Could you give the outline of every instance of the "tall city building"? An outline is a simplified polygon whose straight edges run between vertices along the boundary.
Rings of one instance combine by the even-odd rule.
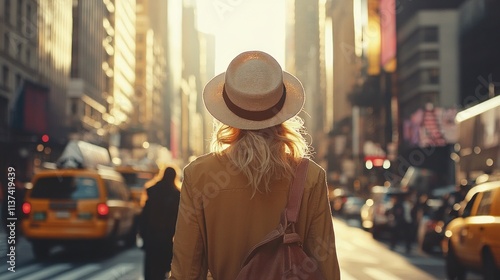
[[[103,1],[73,1],[73,24],[72,43],[71,78],[68,91],[68,106],[70,134],[70,138],[82,140],[106,147],[109,143],[108,135],[111,125],[113,125],[112,118],[108,111],[107,92],[105,81],[112,71],[107,61],[106,45],[110,37],[109,33],[114,34],[110,30],[111,26],[107,15],[109,7],[105,5]]]
[[[9,130],[9,112],[13,106],[16,91],[20,88],[23,80],[36,80],[38,71],[38,24],[37,20],[38,10],[37,0],[25,1],[1,0],[0,3],[0,35],[2,39],[0,46],[0,143],[5,143],[10,139]]]
[[[454,164],[450,158],[450,154],[456,141],[456,130],[454,124],[454,118],[460,98],[460,60],[459,7],[463,1],[448,0],[442,1],[429,1],[407,2],[401,6],[397,15],[397,42],[398,46],[397,63],[397,78],[400,124],[400,156],[406,160],[412,167],[423,172],[414,172],[419,179],[414,180],[427,180],[426,186],[415,186],[418,191],[427,191],[437,187],[453,184],[455,180],[455,169]],[[395,174],[400,177],[405,174]]]
[[[71,62],[72,30],[72,2],[66,1],[59,1],[41,0],[38,5],[38,32],[39,36],[38,57],[38,72],[40,77],[39,82],[48,86],[50,91],[49,98],[49,112],[48,116],[49,128],[49,133],[56,142],[59,137],[64,144],[67,136],[69,123],[60,120],[67,120],[67,92],[69,81]]]
[[[500,21],[497,16],[500,12],[500,1],[474,0],[467,0],[460,6],[459,13],[459,32],[460,54],[460,82],[459,87],[460,91],[459,106],[464,109],[470,106],[491,98],[500,94],[500,68],[498,64],[500,60],[500,37],[496,35],[500,29]]]
[[[352,0],[345,1],[341,0],[331,0],[327,14],[331,19],[333,38],[333,76],[327,78],[333,80],[333,119],[335,123],[351,116],[351,105],[348,99],[348,95],[353,89],[360,71],[361,64],[359,58],[354,51],[354,27],[353,4]]]
[[[325,34],[330,31],[332,38],[331,44],[325,43],[325,60],[332,62],[332,69],[330,73],[328,70],[328,64],[326,69],[327,97],[331,95],[331,99],[327,99],[326,107],[331,107],[331,124],[329,127],[326,151],[327,157],[327,163],[328,179],[331,184],[338,186],[354,179],[354,173],[352,161],[352,145],[353,141],[352,118],[352,105],[348,98],[359,78],[361,65],[360,61],[360,57],[355,54],[354,31],[354,22],[353,1],[333,0],[327,2],[325,30]],[[327,90],[331,86],[331,93]],[[331,55],[327,55],[330,51]]]
[[[336,1],[334,7],[337,25],[334,24],[334,37],[336,42],[335,57],[334,87],[344,95],[338,98],[345,98],[344,102],[349,104],[350,115],[343,113],[344,117],[338,120],[330,134],[330,145],[329,158],[331,154],[341,153],[331,159],[335,170],[342,170],[340,181],[347,182],[347,187],[352,187],[357,191],[368,191],[370,186],[385,184],[383,174],[389,166],[387,155],[389,138],[386,134],[386,127],[390,125],[390,120],[387,116],[387,112],[390,111],[390,96],[383,86],[384,84],[381,57],[381,39],[382,19],[381,0],[355,0],[344,2]],[[393,16],[395,11],[389,11]],[[347,180],[341,177],[348,176]],[[335,158],[339,158],[336,163]]]
[[[2,158],[8,158],[11,164],[16,166],[20,180],[28,180],[42,161],[51,160],[61,152],[66,140],[68,128],[66,106],[67,91],[71,60],[72,14],[72,3],[65,1],[19,1],[5,0],[0,2],[2,14],[0,18],[0,34],[2,38],[0,58],[1,75],[0,84],[1,111],[0,116],[0,137]]]
[[[122,156],[126,152],[128,160],[139,161],[148,156],[148,151],[156,150],[166,144],[166,126],[164,120],[164,116],[165,112],[164,108],[166,93],[165,85],[166,75],[166,68],[165,45],[162,36],[162,25],[166,25],[166,20],[159,20],[158,16],[162,11],[166,11],[162,4],[147,0],[138,0],[136,8],[136,66],[135,71],[136,77],[135,82],[134,111],[132,115],[130,125],[122,132],[122,139],[126,138],[128,140],[122,142]],[[150,160],[156,160],[153,155],[150,154]]]
[[[103,42],[106,52],[106,60],[103,65],[106,73],[105,84],[106,91],[105,95],[108,103],[108,111],[111,116],[109,120],[112,124],[109,129],[109,150],[114,163],[121,164],[120,146],[122,141],[121,136],[122,131],[127,128],[130,123],[134,111],[135,79],[135,48],[136,26],[136,0],[125,0],[121,1],[111,0],[102,0],[107,8],[107,19],[105,25],[107,36]]]
[[[182,126],[181,93],[182,71],[183,64],[182,57],[182,29],[183,1],[169,0],[167,2],[168,7],[166,15],[167,19],[167,60],[167,87],[168,91],[166,112],[169,124],[168,147],[171,150],[173,159],[178,159],[182,157],[181,150],[181,132]]]
[[[471,180],[484,173],[496,173],[500,166],[500,107],[492,108],[491,104],[500,102],[500,68],[499,64],[500,58],[500,38],[497,34],[500,29],[500,21],[498,17],[500,10],[500,2],[483,0],[465,0],[459,9],[460,65],[460,88],[459,109],[465,111],[456,116],[459,123],[459,144],[454,151],[460,157],[456,158],[457,183],[463,184],[467,180]],[[479,113],[481,107],[485,112]],[[475,105],[474,109],[467,109]]]
[[[181,93],[182,99],[182,131],[181,136],[183,161],[189,161],[189,157],[202,155],[205,151],[206,145],[206,138],[204,138],[206,127],[204,121],[204,105],[201,97],[201,93],[207,80],[203,80],[201,75],[203,66],[207,62],[200,60],[204,57],[205,61],[207,56],[206,49],[201,44],[201,38],[202,34],[197,30],[196,6],[188,1],[184,1],[182,23],[183,28],[182,47],[183,51],[182,56],[184,65],[182,75]]]
[[[154,95],[155,101],[158,97],[158,110],[161,110],[160,118],[155,118],[154,125],[157,126],[160,132],[156,132],[157,134],[161,132],[161,135],[157,135],[159,143],[161,146],[170,148],[170,110],[168,109],[170,106],[169,96],[168,67],[168,62],[170,59],[168,56],[169,40],[168,42],[169,35],[168,16],[167,18],[169,2],[167,1],[155,1],[149,0],[147,6],[151,27],[154,31],[154,48],[157,53],[156,55],[161,59],[157,59],[154,72],[159,78],[156,78],[155,87],[160,91]]]
[[[31,90],[30,94],[43,99],[42,104],[48,104],[48,92],[46,86],[38,85],[38,50],[39,42],[38,30],[39,24],[38,19],[38,1],[24,1],[0,0],[0,34],[1,38],[0,51],[0,159],[0,168],[5,171],[8,166],[15,167],[17,173],[21,180],[29,178],[31,172],[34,158],[40,152],[36,152],[35,146],[40,140],[41,134],[48,133],[47,126],[47,108],[41,108],[43,115],[28,114],[28,119],[22,119],[14,123],[14,112],[19,115],[24,115],[27,109],[32,109],[41,104],[29,104],[25,106],[15,106],[25,102],[18,102],[26,94],[22,94],[24,81],[29,81]],[[33,127],[27,123],[39,118],[43,123],[38,123]]]
[[[111,39],[114,44],[112,70],[113,68],[113,87],[111,96],[113,101],[110,105],[110,112],[114,119],[114,123],[118,126],[122,128],[126,127],[129,123],[134,110],[134,98],[135,92],[134,88],[135,78],[135,56],[136,16],[135,12],[136,6],[136,0],[104,0],[105,3],[111,3],[114,9],[110,16],[110,22],[114,30],[114,35]]]
[[[198,96],[197,100],[199,111],[203,124],[203,132],[202,136],[203,146],[203,153],[208,153],[210,150],[210,141],[213,130],[213,118],[206,109],[201,98],[202,90],[209,80],[215,76],[215,37],[213,34],[209,34],[199,31],[197,26],[198,31],[199,47],[199,79],[202,87],[198,91]]]
[[[304,109],[306,113],[302,115],[305,121],[308,132],[312,136],[314,140],[312,144],[316,153],[315,155],[319,161],[323,161],[325,151],[324,147],[327,130],[324,124],[330,122],[325,120],[326,112],[326,107],[332,105],[326,104],[326,81],[325,66],[322,62],[325,52],[324,48],[325,38],[324,28],[325,14],[325,1],[291,0],[286,2],[287,12],[286,18],[287,22],[286,55],[286,68],[301,81],[305,89],[307,98]]]
[[[458,29],[459,25],[457,3],[448,9],[423,9],[416,12],[407,20],[398,25],[398,44],[399,48],[398,59],[399,100],[403,119],[408,118],[410,114],[422,107],[427,103],[431,103],[437,106],[452,107],[458,105],[459,81],[459,38]]]

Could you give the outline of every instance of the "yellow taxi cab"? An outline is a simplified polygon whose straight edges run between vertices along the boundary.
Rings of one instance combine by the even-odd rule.
[[[135,239],[135,234],[133,230],[134,216],[134,209],[129,190],[125,185],[123,177],[110,166],[83,164],[78,163],[78,167],[70,166],[62,166],[56,169],[41,170],[36,173],[31,182],[31,188],[27,189],[22,209],[24,216],[22,223],[22,229],[25,237],[31,242],[34,255],[38,258],[44,258],[48,256],[52,248],[58,245],[67,246],[90,242],[99,245],[99,248],[110,248],[115,245],[118,240],[123,240],[131,244]],[[70,159],[78,158],[79,153],[66,155],[61,162]],[[85,149],[89,148],[89,144],[80,144]],[[78,161],[85,162],[84,157],[80,157]],[[75,143],[72,148],[78,147]]]
[[[132,166],[118,166],[114,168],[118,172],[124,177],[125,183],[129,189],[137,212],[140,213],[144,204],[141,200],[141,198],[146,187],[148,182],[152,180],[158,174],[159,170],[157,169],[148,169],[140,168]]]
[[[458,216],[447,225],[444,239],[442,245],[446,263],[446,271],[449,279],[465,279],[467,270],[478,271],[482,272],[485,279],[497,279],[500,274],[500,180],[497,180],[480,183],[473,187],[467,194],[465,199],[460,205]]]
[[[152,181],[158,173],[158,168],[149,168],[137,167],[132,165],[116,166],[115,170],[121,174],[124,177],[125,183],[131,194],[131,199],[133,203],[134,209],[134,218],[133,231],[138,239],[139,237],[139,223],[140,215],[145,204],[145,199],[146,187],[150,181]]]
[[[63,170],[47,170],[37,173],[32,180],[32,188],[27,191],[24,203],[22,207],[25,217],[22,224],[24,235],[32,244],[33,252],[38,259],[48,256],[51,248],[56,245],[65,245],[79,241],[88,240],[103,241],[103,243],[111,243],[118,239],[127,238],[131,234],[134,218],[134,209],[130,199],[130,193],[126,187],[121,175],[112,170],[61,169]]]

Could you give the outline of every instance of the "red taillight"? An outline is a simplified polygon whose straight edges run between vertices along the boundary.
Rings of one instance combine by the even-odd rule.
[[[109,207],[104,203],[99,203],[97,206],[97,212],[100,217],[106,217],[109,213]]]
[[[428,221],[426,225],[427,227],[427,231],[431,231],[434,230],[437,224],[437,222],[432,220]]]
[[[22,210],[23,214],[27,215],[30,214],[31,210],[31,204],[27,202],[24,202],[22,206]]]
[[[381,215],[385,215],[386,211],[384,207],[385,206],[379,205],[377,207],[376,205],[375,212],[375,213]]]

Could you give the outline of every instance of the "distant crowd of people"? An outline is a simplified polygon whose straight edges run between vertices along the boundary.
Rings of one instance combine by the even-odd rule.
[[[439,199],[439,206],[433,210],[429,204],[429,197],[426,193],[416,194],[411,192],[396,194],[391,196],[392,202],[392,207],[386,211],[389,221],[391,237],[390,238],[390,246],[393,250],[401,241],[404,245],[407,253],[411,252],[412,243],[417,241],[420,250],[422,246],[426,222],[430,219],[443,221],[445,225],[453,218],[452,213],[454,204],[462,201],[469,188],[462,187],[458,192],[444,194]]]

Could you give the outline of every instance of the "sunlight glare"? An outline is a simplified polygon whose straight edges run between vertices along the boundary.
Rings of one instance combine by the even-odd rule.
[[[259,50],[267,52],[273,56],[284,68],[285,50],[285,0],[276,0],[272,1],[262,0],[242,1],[244,0],[197,0],[198,16],[198,29],[202,32],[215,35],[215,73],[220,73],[225,71],[230,61],[238,54],[244,51],[253,50]]]

